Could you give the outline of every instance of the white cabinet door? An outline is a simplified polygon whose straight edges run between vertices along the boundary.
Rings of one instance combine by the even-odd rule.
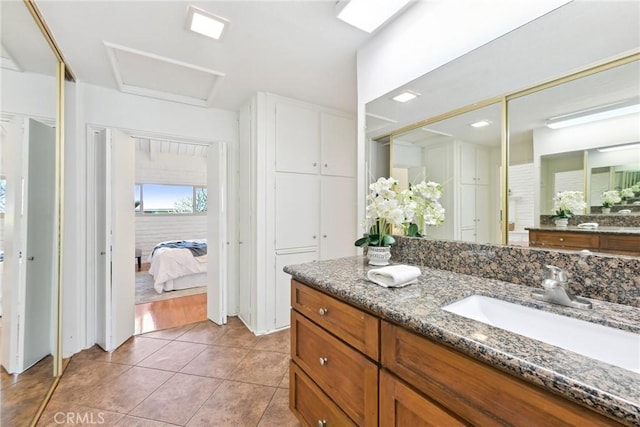
[[[320,130],[319,112],[292,104],[280,102],[275,105],[275,140],[276,170],[282,172],[315,173],[319,172]]]
[[[481,148],[476,148],[475,153],[475,168],[476,184],[488,185],[490,180],[489,167],[489,154],[488,150]]]
[[[283,271],[283,266],[290,265],[299,264],[317,261],[318,257],[318,252],[314,250],[306,252],[290,252],[276,253],[275,260],[275,325],[275,329],[280,329],[289,326],[290,322],[290,314],[291,298],[290,291],[291,287],[290,282],[292,277]]]
[[[471,144],[462,143],[461,148],[461,174],[460,176],[461,180],[461,184],[476,184],[476,176],[475,147]]]
[[[357,208],[356,183],[354,178],[323,176],[321,180],[321,211],[320,215],[321,221],[320,231],[321,241],[320,259],[330,259],[356,255],[356,250],[353,242],[357,239]]]
[[[489,186],[483,185],[478,185],[476,188],[475,202],[476,224],[476,242],[481,243],[488,243],[491,241],[490,236],[491,227],[489,209],[490,205],[489,194]]]
[[[275,216],[275,236],[276,249],[317,246],[319,242],[319,184],[317,175],[290,173],[276,173],[276,182],[275,195],[276,199]]]
[[[325,175],[332,175],[354,177],[356,168],[356,153],[357,141],[355,120],[326,113],[322,113],[320,133],[321,137],[321,173]]]
[[[471,227],[475,228],[476,220],[475,206],[476,204],[476,186],[472,185],[460,185],[460,205],[461,209],[460,214],[460,228],[462,229]]]
[[[475,228],[467,228],[461,230],[460,239],[461,241],[468,242],[476,242],[476,232]]]

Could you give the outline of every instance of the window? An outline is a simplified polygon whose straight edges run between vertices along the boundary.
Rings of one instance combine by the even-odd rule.
[[[134,192],[135,212],[142,214],[178,214],[182,215],[197,214],[201,214],[207,212],[207,189],[203,187],[184,185],[148,184],[136,184],[134,187]]]

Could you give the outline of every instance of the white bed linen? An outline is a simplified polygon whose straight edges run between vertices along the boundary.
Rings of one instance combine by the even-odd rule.
[[[165,288],[164,283],[185,276],[193,274],[203,273],[207,271],[206,255],[199,257],[194,257],[189,249],[160,247],[150,257],[150,273],[154,278],[154,287],[157,293],[162,293]],[[206,239],[192,240],[191,241],[202,243],[207,243]],[[162,243],[175,242],[173,241],[167,241]]]

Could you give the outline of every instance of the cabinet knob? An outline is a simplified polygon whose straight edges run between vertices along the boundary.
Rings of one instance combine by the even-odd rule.
[[[318,237],[315,235],[312,236],[314,240],[315,239]]]
[[[27,260],[30,261],[34,261],[35,258],[32,256],[30,257],[28,257]]]
[[[327,423],[326,420],[318,420],[318,427],[326,427]]]
[[[324,316],[328,313],[328,309],[326,308],[320,308],[318,311],[319,315]]]
[[[324,233],[323,238],[327,238],[327,235],[325,234]]]
[[[564,238],[559,238],[559,241],[562,242],[564,241]]]
[[[328,364],[328,359],[325,357],[320,357],[319,361],[320,365],[324,366]]]
[[[317,162],[314,162],[313,165],[315,168],[317,166]]]
[[[324,167],[327,168],[328,166],[327,162],[326,164],[325,162]]]

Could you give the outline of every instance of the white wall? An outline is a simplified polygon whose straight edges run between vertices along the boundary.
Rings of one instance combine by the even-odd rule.
[[[153,160],[147,151],[136,151],[135,168],[135,183],[177,184],[207,187],[207,166],[205,157],[186,156],[167,153],[154,153]],[[195,239],[205,239],[207,234],[207,224],[206,215],[143,215],[137,214],[135,222],[136,232],[136,248],[142,249],[142,262],[148,262],[148,258],[155,245],[160,242],[168,240]]]
[[[86,209],[93,204],[93,194],[88,190],[87,177],[91,172],[86,163],[87,153],[87,125],[117,128],[129,133],[142,133],[170,139],[208,142],[219,141],[227,143],[231,152],[237,151],[237,113],[219,109],[203,108],[122,93],[81,82],[68,85],[67,102],[66,150],[65,157],[67,161],[65,191],[66,211],[75,210],[74,215],[65,215],[65,235],[64,264],[65,273],[64,286],[63,355],[68,357],[79,351],[92,345],[95,341],[95,328],[93,311],[93,265],[87,253],[87,235],[92,226],[93,219],[86,214]],[[237,249],[236,229],[235,199],[230,197],[228,201],[229,213],[229,257],[234,259]],[[229,310],[232,314],[237,302],[233,297],[237,292],[234,273],[229,274]],[[229,175],[236,174],[236,163],[230,163]],[[229,187],[229,195],[235,194],[235,188]]]

